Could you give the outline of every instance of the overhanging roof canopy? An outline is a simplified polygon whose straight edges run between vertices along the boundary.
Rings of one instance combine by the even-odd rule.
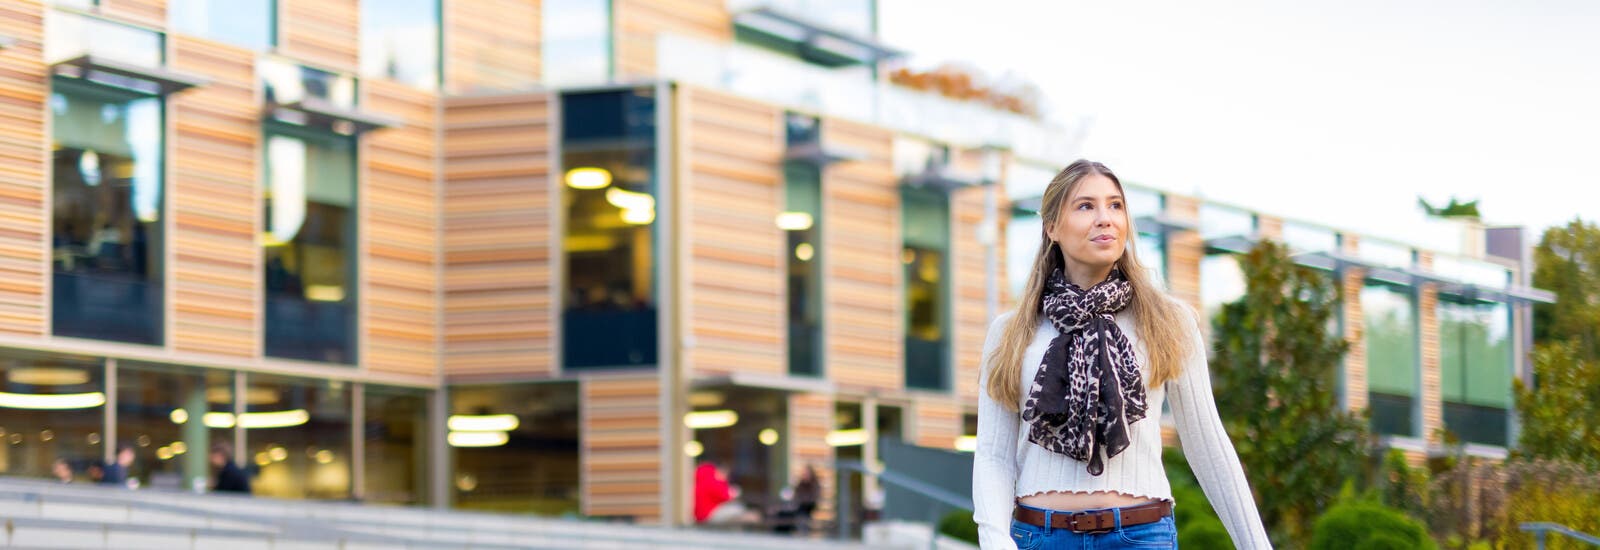
[[[139,65],[90,54],[79,56],[52,64],[52,71],[55,75],[81,79],[144,93],[164,96],[207,83],[204,78],[162,68]]]
[[[874,64],[881,61],[903,56],[904,52],[865,38],[858,37],[823,27],[799,17],[792,16],[768,7],[763,6],[735,14],[734,21],[736,26],[776,38],[796,45],[800,48],[803,55],[820,54],[815,56],[820,63],[832,58],[849,60],[845,63],[828,63],[837,65],[858,64]]]

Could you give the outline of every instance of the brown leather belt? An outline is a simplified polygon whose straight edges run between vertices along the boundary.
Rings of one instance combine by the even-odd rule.
[[[1108,532],[1116,529],[1116,510],[1112,509],[1080,512],[1051,512],[1049,515],[1049,528],[1067,529],[1073,532],[1086,533]],[[1120,508],[1121,526],[1126,527],[1156,522],[1172,514],[1172,503],[1167,500],[1148,504]],[[1039,527],[1046,527],[1046,512],[1017,506],[1014,509],[1014,519]]]

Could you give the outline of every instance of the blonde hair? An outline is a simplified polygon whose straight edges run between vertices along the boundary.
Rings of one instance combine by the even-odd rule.
[[[1072,163],[1055,176],[1044,191],[1039,213],[1043,226],[1040,245],[1023,291],[1012,316],[1005,325],[998,344],[985,360],[990,367],[985,383],[989,396],[1011,410],[1016,410],[1022,391],[1019,381],[1024,350],[1032,342],[1039,324],[1042,299],[1047,278],[1056,269],[1065,270],[1063,255],[1046,233],[1060,215],[1062,206],[1088,175],[1104,175],[1125,195],[1120,180],[1101,163],[1081,159]],[[1115,263],[1131,284],[1133,296],[1129,306],[1133,315],[1138,336],[1144,343],[1149,363],[1147,387],[1157,387],[1181,373],[1184,359],[1192,353],[1194,318],[1186,306],[1170,297],[1151,280],[1151,275],[1137,258],[1132,219],[1127,219],[1127,249]],[[1127,216],[1126,195],[1122,212]]]

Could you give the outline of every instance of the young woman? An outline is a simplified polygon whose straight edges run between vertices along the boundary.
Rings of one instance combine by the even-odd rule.
[[[1172,493],[1162,467],[1160,413],[1168,395],[1185,455],[1237,548],[1270,548],[1242,468],[1215,409],[1206,362],[1206,345],[1193,311],[1165,294],[1151,279],[1135,253],[1125,196],[1118,178],[1101,163],[1079,160],[1066,167],[1047,185],[1039,212],[1045,230],[1028,281],[1015,310],[1002,314],[992,322],[984,346],[973,495],[982,548],[1176,548]]]

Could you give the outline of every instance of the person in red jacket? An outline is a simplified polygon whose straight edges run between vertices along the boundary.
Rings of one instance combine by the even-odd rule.
[[[715,465],[709,462],[704,462],[698,466],[695,473],[694,514],[696,523],[705,523],[711,515],[712,511],[732,498],[730,485],[717,469]]]

